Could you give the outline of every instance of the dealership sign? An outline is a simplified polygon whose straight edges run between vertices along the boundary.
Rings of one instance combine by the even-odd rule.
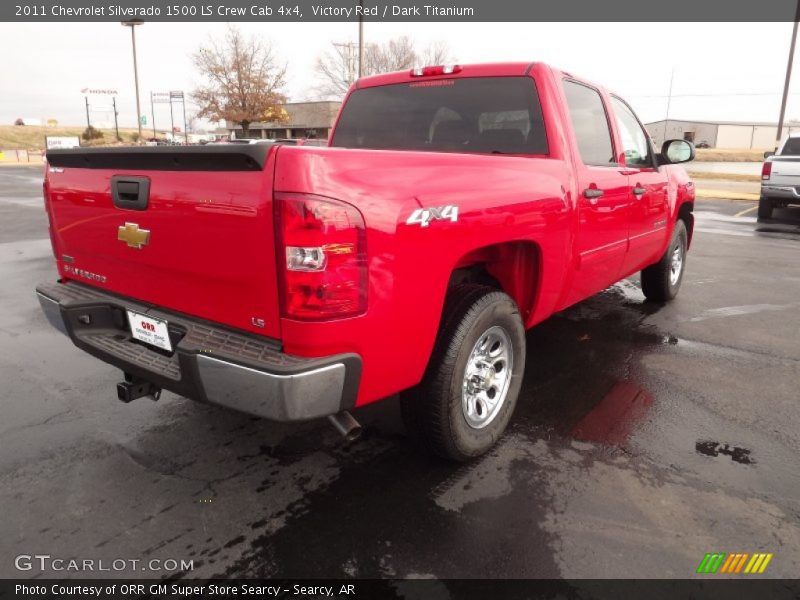
[[[81,88],[81,94],[90,95],[114,95],[114,96],[118,95],[118,90],[108,89]]]
[[[168,92],[151,92],[151,96],[152,102],[157,103],[170,103],[174,100],[184,100],[184,91],[170,91]]]
[[[76,148],[80,146],[80,142],[78,136],[46,136],[46,148],[48,149]]]

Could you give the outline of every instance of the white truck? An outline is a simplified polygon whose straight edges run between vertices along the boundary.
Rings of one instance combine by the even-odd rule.
[[[758,211],[758,219],[768,219],[772,217],[773,209],[791,204],[800,204],[800,133],[788,136],[780,147],[777,153],[766,152],[762,172],[760,197]]]

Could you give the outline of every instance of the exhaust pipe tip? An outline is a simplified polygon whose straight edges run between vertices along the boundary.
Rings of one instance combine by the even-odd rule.
[[[347,443],[351,443],[355,442],[361,438],[362,434],[362,428],[359,424],[357,427],[348,432],[345,436],[345,440]]]
[[[334,415],[329,415],[328,418],[335,429],[342,435],[346,442],[350,443],[354,442],[360,438],[362,434],[362,427],[348,411],[342,411]]]

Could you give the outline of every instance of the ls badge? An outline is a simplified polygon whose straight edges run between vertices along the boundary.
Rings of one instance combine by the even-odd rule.
[[[137,223],[126,223],[118,228],[118,240],[126,243],[130,248],[141,249],[149,243],[150,235],[150,231],[145,229],[140,229]]]

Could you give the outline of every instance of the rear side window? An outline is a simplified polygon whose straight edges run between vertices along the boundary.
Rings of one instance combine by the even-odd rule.
[[[567,102],[570,118],[576,138],[582,161],[586,165],[604,166],[616,164],[608,120],[601,96],[597,91],[587,86],[570,81],[564,81],[564,90]]]
[[[533,80],[527,77],[487,77],[420,81],[361,89],[353,92],[344,106],[331,146],[339,147],[446,152],[512,154],[548,154],[548,149],[540,103]]]

